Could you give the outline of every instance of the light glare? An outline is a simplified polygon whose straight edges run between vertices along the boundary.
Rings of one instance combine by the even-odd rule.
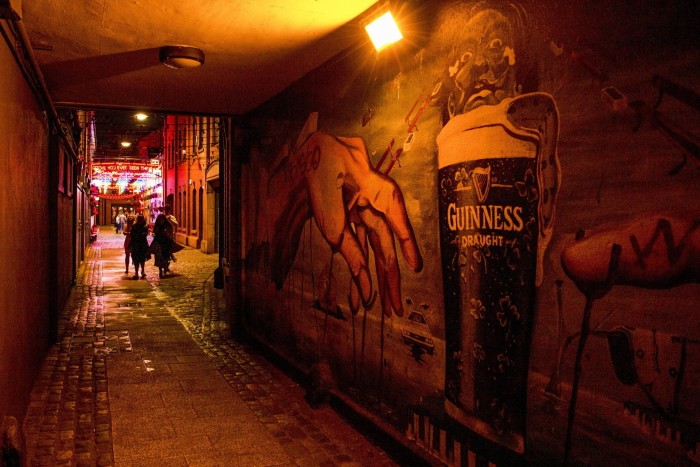
[[[387,12],[366,26],[365,28],[377,52],[381,51],[390,45],[402,39],[403,37],[393,17],[390,12]]]

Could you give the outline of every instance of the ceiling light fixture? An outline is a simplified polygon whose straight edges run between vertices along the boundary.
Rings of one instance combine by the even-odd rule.
[[[386,48],[392,44],[402,39],[403,37],[391,13],[388,11],[365,26],[365,28],[375,48],[378,52]]]
[[[121,144],[122,147],[126,148],[130,147],[132,143],[128,141],[122,141]]]
[[[133,116],[139,121],[143,121],[147,119],[148,117],[148,115],[144,113],[138,113]]]
[[[195,47],[185,46],[165,46],[160,49],[159,57],[161,62],[165,65],[171,68],[177,69],[198,67],[204,63],[205,55],[203,51]]]

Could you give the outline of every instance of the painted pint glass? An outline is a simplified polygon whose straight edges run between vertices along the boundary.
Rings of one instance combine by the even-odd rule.
[[[555,200],[559,184],[559,167],[556,152],[558,132],[558,115],[555,103],[549,94],[533,93],[505,100],[494,106],[483,106],[452,118],[438,135],[439,193],[440,232],[446,327],[446,360],[445,407],[447,414],[478,434],[518,452],[524,452],[528,358],[535,303],[536,288],[542,277],[542,255],[551,231]]]

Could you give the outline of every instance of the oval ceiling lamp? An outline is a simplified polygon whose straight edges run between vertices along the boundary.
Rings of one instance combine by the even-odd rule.
[[[201,49],[189,46],[165,46],[160,49],[159,57],[161,62],[165,65],[173,69],[192,68],[200,66],[204,63],[205,55]]]

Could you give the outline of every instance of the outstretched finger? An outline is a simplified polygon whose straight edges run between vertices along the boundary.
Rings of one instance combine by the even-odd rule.
[[[381,174],[376,174],[372,184],[366,186],[371,186],[373,193],[365,193],[365,195],[374,209],[384,214],[391,229],[396,236],[403,254],[404,258],[412,269],[416,272],[422,270],[423,264],[422,257],[420,253],[412,226],[408,217],[402,193],[394,181],[390,178]]]
[[[367,266],[366,256],[355,234],[350,228],[343,196],[343,188],[345,183],[348,148],[336,138],[321,132],[317,132],[310,136],[306,141],[294,154],[297,166],[301,167],[305,174],[312,214],[321,233],[334,252],[340,252],[347,263],[352,277],[360,292],[361,298],[366,307],[370,302],[372,297],[372,285]]]
[[[340,187],[336,185],[336,181],[325,177],[307,176],[309,191],[309,196],[314,219],[322,235],[331,248],[333,252],[339,252],[346,261],[353,279],[359,290],[363,303],[369,303],[372,295],[372,288],[371,279],[367,267],[366,257],[359,243],[355,234],[349,227]]]
[[[346,261],[348,265],[353,281],[359,290],[362,301],[365,308],[369,307],[372,301],[372,283],[367,264],[367,259],[355,235],[350,228],[346,226],[337,249]]]
[[[368,237],[374,253],[378,286],[383,311],[386,316],[391,316],[392,311],[398,316],[403,316],[403,309],[401,301],[400,280],[400,273],[393,234],[384,217],[370,207],[357,209],[357,211],[367,229]]]

